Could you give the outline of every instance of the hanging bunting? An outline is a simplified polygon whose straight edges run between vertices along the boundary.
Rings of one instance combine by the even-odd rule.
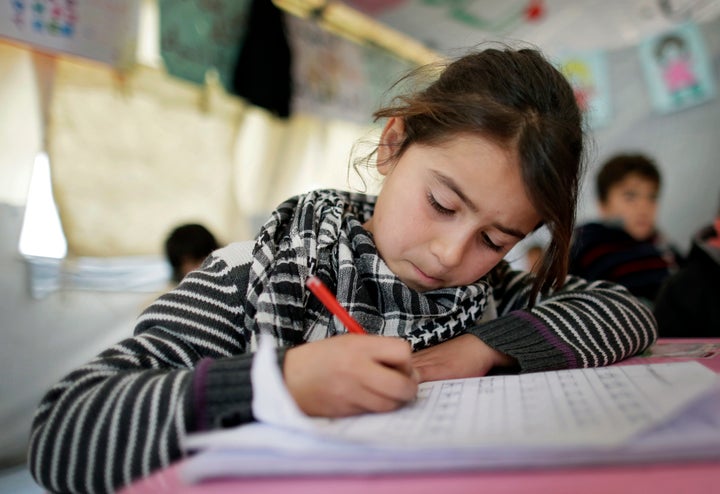
[[[557,65],[559,69],[565,76],[572,86],[579,106],[585,115],[589,128],[594,129],[606,126],[611,122],[611,96],[606,53],[602,51],[594,51],[592,52],[567,54],[561,58]]]
[[[293,72],[294,88],[292,106],[293,112],[308,113],[327,118],[338,119],[349,118],[350,120],[369,119],[369,111],[366,98],[367,81],[363,70],[362,49],[359,45],[343,39],[324,30],[309,20],[294,17],[288,19],[288,30],[294,55],[292,68]],[[364,115],[359,118],[358,113]]]
[[[325,30],[310,20],[287,16],[287,23],[289,39],[293,54],[292,72],[293,80],[292,111],[310,114],[324,118],[344,120],[364,124],[372,121],[372,113],[382,99],[382,94],[396,78],[409,69],[410,63],[389,55],[381,49],[352,42]]]
[[[701,104],[713,98],[716,92],[709,56],[698,26],[693,23],[686,23],[677,28],[643,40],[638,47],[639,55],[645,76],[652,105],[659,113],[668,113]]]
[[[545,15],[545,7],[542,0],[535,0],[515,2],[504,2],[502,12],[495,17],[485,17],[481,13],[487,13],[487,6],[479,6],[472,0],[422,0],[418,3],[433,7],[439,7],[445,9],[449,18],[476,29],[481,29],[493,32],[501,32],[524,22],[531,22],[539,20]]]

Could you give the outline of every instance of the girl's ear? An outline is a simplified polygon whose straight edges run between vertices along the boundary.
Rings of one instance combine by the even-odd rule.
[[[382,132],[377,152],[377,169],[382,175],[386,175],[392,168],[392,157],[397,147],[401,145],[405,137],[404,128],[404,120],[400,117],[391,117],[388,120]]]

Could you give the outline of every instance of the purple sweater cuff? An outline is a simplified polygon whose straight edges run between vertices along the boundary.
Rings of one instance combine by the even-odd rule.
[[[525,311],[516,311],[511,313],[527,321],[544,340],[562,354],[567,363],[567,368],[576,368],[578,364],[576,356],[568,345],[561,341],[559,337],[554,333],[536,317],[532,313]]]
[[[476,336],[495,349],[516,359],[520,367],[520,372],[532,372],[571,368],[577,367],[577,359],[575,354],[569,346],[563,342],[545,325],[528,311],[522,311],[518,310],[493,320],[485,322],[467,331]]]
[[[189,413],[188,427],[192,431],[202,431],[234,426],[253,421],[252,406],[253,393],[252,389],[251,370],[253,358],[253,354],[241,354],[235,356],[218,359],[205,358],[199,361],[195,367],[191,390],[188,401]],[[286,349],[280,347],[277,351],[278,364],[282,370]]]
[[[194,430],[198,431],[205,430],[207,422],[207,405],[206,400],[207,378],[209,368],[212,362],[211,358],[204,358],[196,365],[192,385],[192,398],[193,396],[192,408],[194,412],[195,421],[194,426]]]

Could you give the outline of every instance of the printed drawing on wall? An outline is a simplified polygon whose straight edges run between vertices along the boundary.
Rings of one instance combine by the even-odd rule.
[[[29,45],[41,51],[53,53],[63,53],[93,60],[121,69],[131,66],[135,60],[139,19],[139,0],[9,0],[0,3],[0,36]]]
[[[606,56],[605,52],[599,50],[590,52],[568,54],[560,58],[558,67],[568,80],[573,88],[578,105],[583,112],[590,128],[594,129],[609,125],[611,117],[611,95]]]
[[[699,29],[695,23],[686,23],[673,30],[645,39],[638,48],[649,91],[649,95],[654,108],[661,113],[667,113],[704,103],[715,96],[715,88],[709,57]]]

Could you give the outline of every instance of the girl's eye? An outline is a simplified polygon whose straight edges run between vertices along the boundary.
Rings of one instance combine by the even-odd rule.
[[[502,250],[502,246],[500,246],[494,243],[487,234],[483,233],[482,236],[483,243],[492,250],[497,252]]]
[[[453,215],[454,211],[443,206],[435,199],[431,192],[428,192],[427,197],[429,204],[439,213],[445,215]]]

